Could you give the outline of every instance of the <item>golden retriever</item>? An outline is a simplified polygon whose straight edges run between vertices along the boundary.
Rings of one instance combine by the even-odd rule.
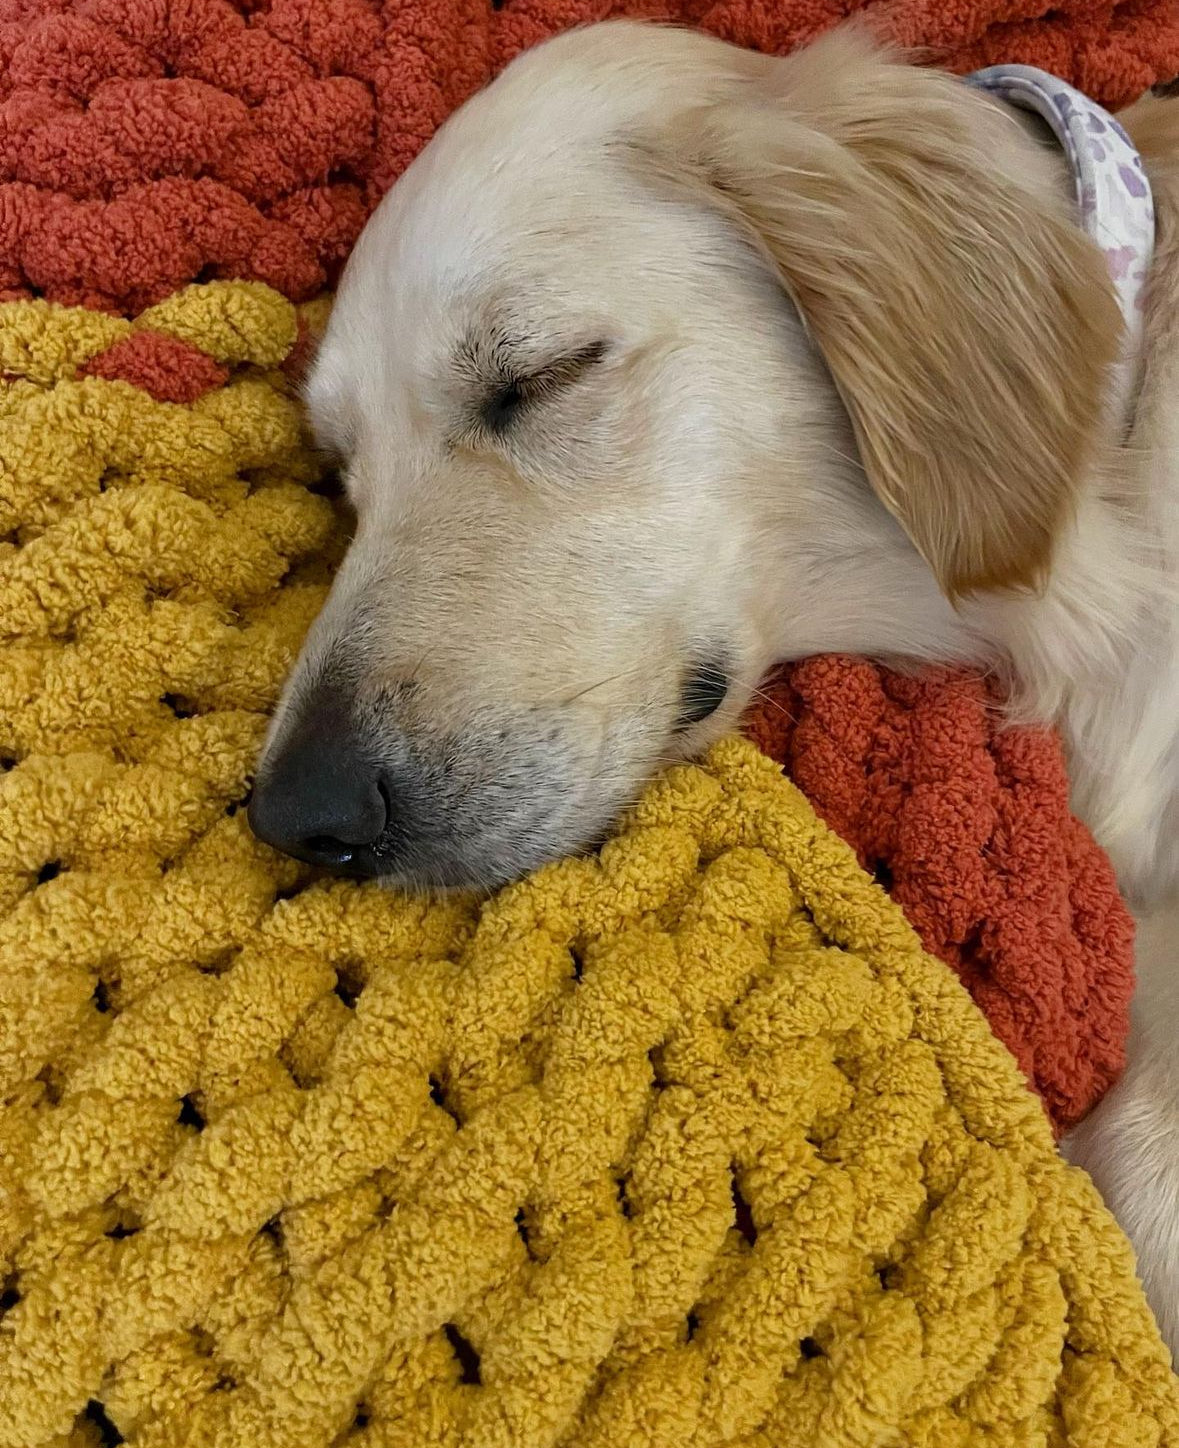
[[[1103,255],[1078,226],[1069,172],[1035,123],[958,80],[885,54],[857,29],[841,29],[788,59],[766,59],[687,32],[617,22],[567,34],[524,56],[444,127],[378,209],[351,258],[307,391],[318,437],[339,455],[357,521],[354,541],[280,703],[250,809],[258,834],[305,859],[414,886],[493,886],[600,837],[655,770],[731,729],[767,665],[830,649],[1002,669],[1020,715],[1056,722],[1069,745],[1077,802],[1143,914],[1167,908],[1179,870],[1179,105],[1147,100],[1125,116],[1156,193],[1157,239],[1130,418],[1114,415],[1107,392],[1123,329]],[[1134,1239],[1152,1302],[1173,1348],[1179,1344],[1179,971],[1171,963],[1175,921],[1167,913],[1148,922],[1130,1072],[1072,1143]]]

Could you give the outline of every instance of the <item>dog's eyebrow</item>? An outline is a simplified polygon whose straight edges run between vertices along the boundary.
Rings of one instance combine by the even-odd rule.
[[[455,368],[464,379],[482,383],[492,380],[506,380],[527,375],[544,365],[538,334],[531,329],[502,324],[471,328],[460,342],[455,354]]]
[[[470,330],[460,343],[455,354],[455,369],[460,377],[480,386],[525,380],[539,376],[548,371],[589,364],[602,358],[606,348],[600,339],[585,341],[524,326],[504,323]]]

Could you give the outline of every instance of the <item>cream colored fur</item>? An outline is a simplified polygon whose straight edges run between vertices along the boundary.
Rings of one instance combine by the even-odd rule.
[[[1147,915],[1179,887],[1179,133],[1171,104],[1143,105],[1129,118],[1155,183],[1162,228],[1133,433],[1123,447],[1102,399],[1119,325],[1100,254],[1077,232],[1055,152],[1001,107],[950,78],[880,55],[858,31],[843,31],[786,60],[767,60],[691,34],[619,24],[575,32],[523,57],[443,129],[378,210],[352,257],[308,393],[322,440],[339,451],[359,520],[356,538],[275,720],[276,742],[328,678],[351,693],[386,761],[432,759],[437,820],[462,878],[487,885],[596,838],[660,762],[692,752],[734,723],[762,670],[776,659],[829,650],[974,663],[1009,675],[1019,712],[1058,723],[1070,747],[1078,806],[1112,854],[1127,890]],[[1134,1239],[1155,1308],[1173,1347],[1179,1346],[1179,978],[1173,925],[1144,930],[1142,1009],[1126,1081],[1072,1142]],[[723,706],[700,725],[676,729],[684,672],[703,657],[723,658],[733,682]],[[412,884],[451,880],[425,866],[398,875]]]

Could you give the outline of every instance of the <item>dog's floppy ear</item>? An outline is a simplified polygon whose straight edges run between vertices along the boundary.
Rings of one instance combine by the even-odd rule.
[[[785,60],[741,59],[733,92],[699,109],[675,142],[693,152],[690,162],[768,253],[823,355],[852,419],[867,475],[878,496],[903,525],[951,599],[978,589],[1038,584],[1049,562],[1052,544],[1094,453],[1122,325],[1102,255],[1071,219],[1068,199],[1041,194],[995,165],[998,155],[1012,155],[1014,120],[961,82],[884,56],[862,33],[843,29]]]

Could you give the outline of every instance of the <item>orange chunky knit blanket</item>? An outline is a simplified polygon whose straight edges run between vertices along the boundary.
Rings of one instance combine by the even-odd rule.
[[[1179,73],[1179,18],[1172,0],[879,0],[547,0],[438,0],[420,5],[373,0],[196,0],[177,6],[147,0],[0,0],[0,298],[40,294],[55,300],[135,313],[190,281],[224,277],[259,279],[298,301],[330,284],[371,209],[446,116],[521,50],[566,27],[624,13],[680,21],[766,51],[786,51],[857,10],[904,44],[927,47],[939,62],[961,71],[1000,60],[1026,61],[1053,70],[1113,107]]]

